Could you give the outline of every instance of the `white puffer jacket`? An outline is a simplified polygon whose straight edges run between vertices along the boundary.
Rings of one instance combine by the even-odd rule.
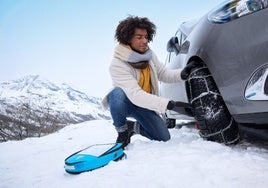
[[[121,44],[120,44],[115,48],[114,57],[109,68],[113,84],[113,88],[120,87],[124,91],[126,95],[132,103],[138,106],[162,113],[166,112],[167,105],[170,99],[164,98],[159,96],[159,81],[170,83],[181,81],[180,72],[181,74],[181,69],[173,70],[168,70],[163,63],[160,62],[155,54],[153,52],[151,58],[149,61],[150,70],[151,74],[151,78],[152,94],[148,93],[141,89],[138,83],[140,76],[140,69],[136,69],[132,67],[129,63],[129,56],[133,55],[133,51],[126,46]],[[103,100],[102,103],[105,108],[108,108],[108,93]]]

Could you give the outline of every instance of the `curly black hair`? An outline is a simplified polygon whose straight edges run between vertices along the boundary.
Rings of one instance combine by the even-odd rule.
[[[127,45],[130,40],[133,36],[136,28],[142,29],[146,29],[147,30],[148,38],[148,42],[154,41],[153,40],[153,38],[156,32],[156,27],[148,18],[144,17],[132,16],[130,16],[125,19],[119,22],[119,24],[117,27],[115,34],[115,38],[119,43]]]

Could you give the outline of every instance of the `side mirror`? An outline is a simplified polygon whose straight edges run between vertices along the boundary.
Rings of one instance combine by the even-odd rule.
[[[179,37],[175,37],[175,36],[173,37],[168,41],[167,46],[167,51],[170,52],[175,52],[177,54],[179,53],[180,49],[178,38]]]

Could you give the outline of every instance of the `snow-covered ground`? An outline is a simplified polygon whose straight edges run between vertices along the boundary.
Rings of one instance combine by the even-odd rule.
[[[29,138],[22,141],[11,141],[0,144],[0,187],[3,188],[57,188],[62,187],[67,188],[79,187],[110,188],[137,187],[142,188],[146,187],[153,188],[195,187],[200,188],[220,187],[225,188],[264,188],[268,187],[268,148],[264,145],[245,142],[236,146],[229,147],[221,144],[205,141],[199,137],[195,129],[184,127],[180,129],[170,129],[172,139],[167,142],[163,142],[151,141],[138,135],[132,136],[132,142],[125,151],[127,155],[127,159],[116,162],[112,162],[103,168],[77,175],[70,175],[64,171],[64,159],[68,156],[76,151],[93,144],[100,143],[110,143],[115,141],[116,134],[111,121],[101,120],[97,120],[69,126],[56,133],[40,138]]]

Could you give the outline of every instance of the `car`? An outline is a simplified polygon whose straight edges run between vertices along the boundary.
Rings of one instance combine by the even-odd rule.
[[[250,132],[257,136],[268,140],[268,34],[268,26],[267,22],[268,18],[268,0],[228,0],[213,9],[199,19],[186,22],[181,24],[175,35],[171,37],[167,44],[167,48],[168,54],[166,62],[166,66],[171,69],[183,68],[190,63],[195,65],[191,71],[187,80],[176,84],[160,83],[160,95],[171,99],[175,101],[189,102],[192,106],[192,110],[190,114],[185,115],[172,111],[167,111],[165,116],[170,127],[174,126],[176,120],[184,121],[196,122],[200,129],[199,133],[201,137],[208,140],[228,144],[235,144],[240,140],[242,131],[245,137]]]

